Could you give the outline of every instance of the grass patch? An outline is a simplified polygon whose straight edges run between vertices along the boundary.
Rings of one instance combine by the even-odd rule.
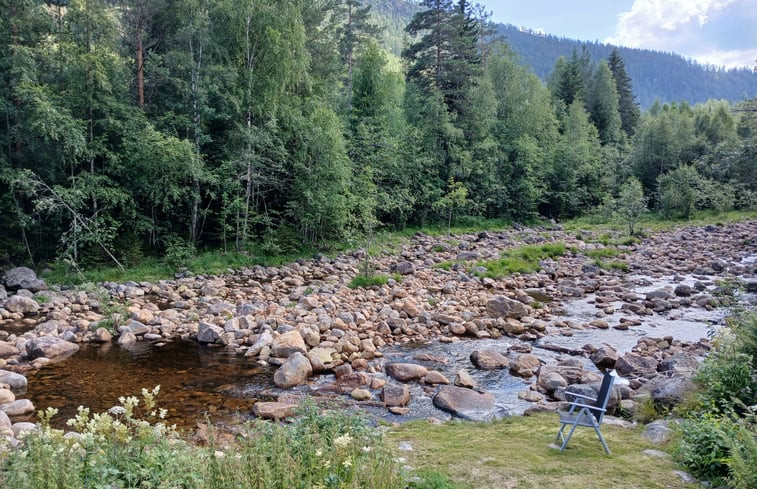
[[[653,458],[643,455],[642,451],[649,448],[661,449],[641,437],[641,428],[632,429],[603,425],[602,431],[613,454],[606,456],[592,429],[579,428],[573,436],[567,450],[563,452],[551,447],[559,425],[556,414],[540,414],[535,416],[510,418],[490,423],[453,422],[435,426],[422,421],[403,424],[393,429],[387,436],[396,444],[402,441],[410,442],[414,450],[405,454],[411,465],[424,469],[445,471],[453,481],[466,488],[514,488],[523,489],[551,487],[582,489],[617,487],[628,489],[684,488],[693,486],[683,484],[678,476],[671,472],[677,468],[669,458]]]
[[[604,258],[616,257],[624,253],[624,251],[617,248],[611,247],[604,247],[606,248],[601,248],[589,250],[585,252],[586,256],[597,259]]]
[[[385,285],[388,281],[390,277],[382,274],[374,274],[369,276],[361,274],[354,277],[348,284],[348,288],[354,289],[359,287],[363,288],[378,287]]]
[[[496,260],[482,261],[476,263],[475,267],[483,267],[488,270],[484,273],[478,275],[480,276],[498,279],[511,274],[520,273],[532,273],[540,270],[540,261],[549,258],[556,258],[565,254],[566,248],[565,243],[552,243],[541,245],[529,245],[506,251],[502,253],[501,258]]]
[[[433,268],[444,269],[442,270],[450,271],[452,267],[461,262],[455,261],[443,261],[445,262],[438,263],[434,265],[433,264]]]
[[[605,261],[603,260],[595,260],[595,264],[604,270],[617,270],[625,272],[628,272],[630,268],[628,263],[624,261],[618,260]]]

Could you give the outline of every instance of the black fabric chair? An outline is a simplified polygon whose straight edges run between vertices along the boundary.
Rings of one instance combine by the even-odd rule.
[[[567,445],[577,426],[592,427],[595,431],[607,454],[609,455],[610,451],[601,433],[600,428],[612,390],[615,378],[612,374],[605,372],[604,376],[596,399],[591,397],[576,393],[565,391],[566,399],[571,402],[570,409],[559,413],[561,425],[556,438],[563,442],[559,450],[563,451]],[[564,435],[564,429],[571,426],[567,436]]]

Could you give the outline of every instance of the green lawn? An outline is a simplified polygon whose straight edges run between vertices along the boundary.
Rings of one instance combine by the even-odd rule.
[[[414,450],[400,453],[417,470],[433,470],[445,473],[463,488],[525,489],[530,488],[590,489],[621,488],[625,489],[688,488],[697,486],[683,483],[673,471],[678,469],[670,458],[654,458],[642,453],[647,449],[666,450],[666,447],[655,446],[641,436],[641,428],[625,428],[603,425],[602,431],[613,454],[609,456],[605,454],[592,429],[578,428],[564,453],[553,447],[559,423],[554,412],[525,417],[514,417],[490,423],[450,422],[440,425],[433,425],[423,420],[393,427],[388,435],[392,443],[409,442]]]

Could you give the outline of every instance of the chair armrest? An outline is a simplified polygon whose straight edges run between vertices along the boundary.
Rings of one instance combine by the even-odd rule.
[[[565,395],[567,400],[567,396],[571,396],[590,400],[596,402],[596,398],[577,393],[570,392],[565,390],[564,395]]]
[[[597,410],[602,412],[606,412],[606,409],[597,407],[573,402],[575,403],[571,403],[571,410],[575,407],[584,408],[592,410]]]

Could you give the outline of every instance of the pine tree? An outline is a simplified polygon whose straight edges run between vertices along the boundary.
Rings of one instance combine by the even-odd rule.
[[[626,73],[624,62],[616,49],[614,49],[608,59],[608,64],[613,76],[615,82],[618,99],[618,104],[622,129],[629,137],[633,135],[640,119],[640,112],[639,105],[635,100],[630,77]]]
[[[412,35],[423,34],[420,40],[403,50],[403,56],[410,64],[407,75],[409,79],[419,84],[424,90],[429,91],[433,88],[443,94],[445,103],[452,112],[459,113],[463,110],[465,93],[480,73],[481,58],[477,48],[479,26],[473,17],[469,2],[459,0],[454,6],[451,0],[425,0],[420,4],[427,9],[416,14],[406,28],[407,32]]]

